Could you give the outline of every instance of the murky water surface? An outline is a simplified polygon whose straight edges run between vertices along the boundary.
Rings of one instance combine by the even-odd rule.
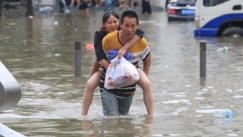
[[[95,89],[94,99],[88,116],[84,117],[81,116],[81,110],[82,98],[86,82],[90,76],[92,65],[95,59],[94,50],[86,48],[85,44],[93,43],[93,33],[100,28],[103,12],[92,12],[90,18],[84,18],[78,17],[75,13],[68,15],[63,15],[57,13],[50,17],[39,16],[31,20],[24,17],[4,17],[0,18],[0,59],[10,71],[18,81],[21,86],[22,92],[22,98],[15,108],[0,113],[0,122],[27,136],[36,137],[54,137],[107,136],[122,136],[127,137],[150,136],[212,137],[235,136],[243,136],[243,113],[242,109],[243,87],[242,80],[243,82],[243,39],[217,38],[204,38],[198,39],[194,38],[193,33],[194,25],[192,21],[183,21],[167,22],[166,13],[162,12],[154,12],[151,16],[139,14],[140,22],[140,26],[145,32],[145,37],[149,43],[150,48],[152,52],[152,64],[149,76],[152,84],[154,95],[155,115],[152,117],[146,117],[146,110],[143,101],[143,96],[142,91],[139,86],[130,111],[130,115],[122,117],[104,117],[102,113],[99,89]],[[199,69],[199,57],[200,53],[199,40],[206,40],[207,44],[207,78],[200,78]],[[82,56],[82,74],[81,78],[74,78],[74,41],[82,41],[82,46],[81,50]],[[228,121],[218,119],[213,116],[213,109],[226,108],[233,110],[237,116]],[[224,46],[228,46],[228,51],[216,51]],[[54,25],[54,21],[58,21],[58,25]]]

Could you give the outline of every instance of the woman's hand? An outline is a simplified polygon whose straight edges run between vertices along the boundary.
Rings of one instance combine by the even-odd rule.
[[[118,51],[117,55],[119,59],[124,56],[124,55],[127,50],[123,47],[124,48],[122,48]]]

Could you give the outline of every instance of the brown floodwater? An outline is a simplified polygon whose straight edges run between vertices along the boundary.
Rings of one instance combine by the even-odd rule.
[[[152,64],[149,76],[153,88],[155,113],[154,117],[146,117],[146,110],[143,100],[143,93],[139,86],[137,90],[130,110],[130,114],[126,116],[108,117],[103,117],[99,88],[96,88],[92,104],[90,108],[88,116],[81,116],[82,97],[86,83],[90,76],[92,65],[96,58],[95,57],[94,49],[89,49],[84,45],[93,43],[93,33],[100,28],[103,12],[101,11],[91,12],[90,17],[80,17],[75,13],[66,15],[55,13],[51,16],[40,16],[30,19],[23,17],[8,17],[4,16],[0,18],[0,60],[10,71],[20,84],[22,91],[22,97],[17,106],[11,109],[0,112],[0,122],[26,136],[33,137],[78,137],[82,136],[87,137],[101,136],[122,137],[149,137],[172,136],[195,137],[214,137],[243,136],[243,105],[242,101],[243,95],[243,39],[221,38],[206,37],[202,38],[194,38],[193,32],[194,26],[193,21],[181,21],[167,22],[167,17],[165,12],[155,12],[151,15],[143,15],[139,13],[140,25],[139,27],[145,31],[145,37],[149,44],[152,55]],[[199,63],[200,52],[199,43],[202,40],[207,42],[207,74],[206,78],[201,78],[199,72],[200,68]],[[74,41],[81,41],[81,78],[74,78]],[[237,115],[230,120],[215,118],[212,111],[220,108],[225,109],[230,109]],[[219,50],[219,48],[228,47],[227,51]],[[119,15],[122,12],[118,10]],[[59,24],[55,24],[56,20]]]

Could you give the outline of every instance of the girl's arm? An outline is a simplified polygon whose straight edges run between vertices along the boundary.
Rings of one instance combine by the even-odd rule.
[[[118,52],[118,58],[121,58],[130,47],[138,41],[144,36],[144,31],[140,30],[142,29],[137,29],[135,34],[132,38],[132,39],[127,42]]]

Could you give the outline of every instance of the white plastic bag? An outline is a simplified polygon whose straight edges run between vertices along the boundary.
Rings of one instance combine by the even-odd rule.
[[[139,80],[139,75],[137,70],[135,66],[129,62],[123,57],[120,59],[117,58],[119,57],[115,57],[115,58],[111,60],[111,62],[108,67],[105,78],[104,87],[107,89],[112,89],[124,87],[135,83]]]

